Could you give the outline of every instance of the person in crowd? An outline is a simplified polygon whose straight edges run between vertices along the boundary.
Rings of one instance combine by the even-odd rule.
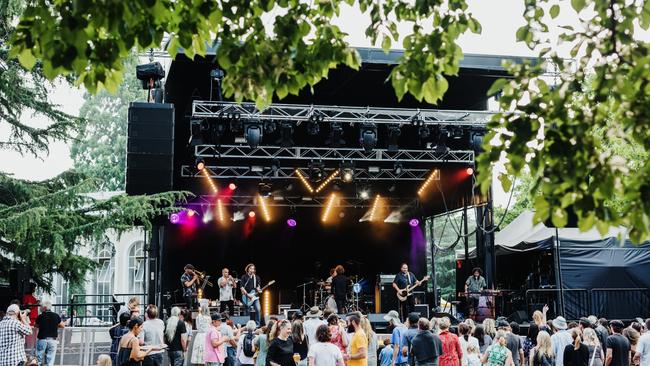
[[[393,347],[391,346],[391,342],[390,338],[385,338],[383,341],[383,347],[380,352],[379,355],[379,366],[390,366],[392,365],[393,355]]]
[[[419,313],[410,313],[407,317],[407,330],[403,334],[401,338],[401,342],[402,354],[407,356],[407,361],[410,366],[414,364],[413,358],[411,352],[412,339],[418,334],[418,329]]]
[[[308,366],[344,366],[344,360],[343,355],[338,347],[331,342],[331,335],[330,328],[326,325],[321,324],[316,330],[314,343],[310,343],[308,354]],[[390,357],[392,360],[392,351],[390,351]]]
[[[601,345],[605,348],[606,348],[606,341],[609,335],[611,335],[611,330],[609,326],[609,321],[605,318],[601,318],[599,319],[598,320],[598,325],[596,329],[599,335],[599,340],[601,341]]]
[[[191,357],[190,361],[192,364],[203,365],[204,361],[205,339],[206,335],[210,328],[212,321],[209,308],[207,303],[204,303],[200,306],[198,314],[195,320],[197,330],[194,335],[194,341],[192,347]]]
[[[345,330],[339,323],[339,317],[335,314],[331,314],[327,320],[330,331],[331,337],[331,342],[337,346],[341,350],[342,354],[346,354],[348,344],[348,340],[345,334]]]
[[[236,363],[242,366],[254,366],[255,362],[254,357],[255,352],[254,341],[255,332],[256,328],[256,324],[254,320],[249,320],[244,327],[243,332],[240,336],[237,344]]]
[[[573,339],[571,335],[567,329],[568,328],[567,323],[564,317],[558,315],[553,321],[553,326],[557,331],[551,337],[556,366],[564,366],[564,361],[563,357],[564,355],[564,350],[567,345],[571,345],[573,343]]]
[[[542,331],[538,333],[536,341],[536,345],[531,351],[529,355],[529,366],[555,366],[555,355],[553,351],[553,347],[552,343],[551,336],[547,331]]]
[[[292,327],[290,321],[285,319],[279,321],[274,324],[274,328],[270,331],[273,335],[273,339],[270,343],[266,359],[267,363],[267,366],[296,366],[296,362],[300,360],[294,360],[294,355],[293,342],[291,338]]]
[[[425,318],[420,318],[417,323],[418,333],[413,339],[410,354],[409,356],[414,360],[413,365],[418,366],[436,366],[440,363],[438,361],[443,351],[441,338],[430,331],[430,322]]]
[[[592,325],[590,321],[587,317],[581,317],[578,322],[580,330],[583,331],[587,328],[592,328]]]
[[[469,328],[469,334],[473,336],[474,332],[475,327],[476,329],[476,324],[473,319],[469,318],[464,320],[466,321],[462,322],[465,323]]]
[[[533,314],[533,322],[537,327],[539,331],[543,331],[547,330],[547,313],[549,309],[548,305],[544,305],[542,309],[542,311],[536,310]]]
[[[168,354],[170,366],[183,366],[184,362],[184,353],[187,349],[188,343],[188,333],[186,323],[180,317],[181,313],[181,309],[177,307],[172,307],[170,314],[171,316],[167,319],[165,333],[165,337],[168,347]]]
[[[361,327],[367,337],[368,343],[368,360],[367,362],[368,366],[377,366],[378,339],[376,333],[372,329],[371,323],[367,317],[363,316],[361,319]]]
[[[298,320],[294,320],[292,323],[292,331],[291,338],[293,342],[294,354],[297,353],[300,355],[300,360],[297,364],[297,366],[307,366],[308,341],[305,335],[302,321]]]
[[[360,325],[361,320],[359,316],[354,314],[348,316],[348,332],[353,333],[350,342],[350,349],[347,358],[348,359],[347,366],[367,366],[368,340]]]
[[[96,366],[112,366],[113,364],[112,359],[111,361],[111,356],[106,354],[100,354],[98,357],[97,361]]]
[[[222,366],[225,362],[225,357],[226,353],[224,344],[230,341],[228,338],[223,336],[219,330],[222,323],[222,316],[218,312],[211,315],[212,324],[205,337],[204,354],[204,362],[206,366]]]
[[[389,327],[392,327],[391,339],[390,343],[391,343],[393,347],[393,351],[392,366],[403,366],[407,364],[407,359],[403,356],[400,348],[402,336],[406,330],[406,326],[402,324],[398,312],[394,310],[390,310],[383,318],[388,323]]]
[[[492,338],[488,335],[485,333],[485,329],[483,325],[477,325],[474,331],[474,337],[478,340],[480,354],[483,354],[492,343]]]
[[[606,341],[606,339],[609,334],[607,327],[602,325],[599,320],[596,316],[591,315],[588,318],[590,322],[598,337],[601,347],[605,347]]]
[[[437,335],[438,335],[440,331],[439,326],[439,318],[433,317],[432,317],[429,324],[431,332],[432,332]]]
[[[589,351],[590,362],[590,366],[603,366],[605,358],[603,348],[600,343],[598,336],[595,330],[591,328],[586,328],[583,332],[583,343],[588,347]]]
[[[630,323],[630,328],[632,328],[638,332],[640,337],[641,332],[642,334],[644,330],[644,329],[643,325],[637,321]]]
[[[25,352],[25,337],[32,334],[32,329],[29,324],[30,321],[26,311],[21,311],[19,306],[15,304],[11,304],[7,309],[3,318],[0,322],[0,365],[18,365],[22,362],[26,362],[27,358]]]
[[[149,348],[145,351],[140,349],[140,343],[137,336],[140,334],[143,321],[140,317],[132,317],[128,322],[129,332],[123,335],[119,343],[119,349],[117,357],[117,365],[124,366],[139,366],[146,356],[156,348]]]
[[[458,325],[458,330],[460,343],[463,356],[461,360],[462,366],[468,366],[467,350],[469,345],[471,344],[476,346],[476,348],[479,348],[479,344],[477,339],[470,335],[470,327],[466,323],[462,323]]]
[[[558,330],[554,327],[553,322],[553,320],[547,320],[547,330],[546,330],[551,336],[557,332]]]
[[[522,342],[518,335],[513,334],[511,330],[511,325],[504,319],[498,321],[498,330],[506,334],[506,345],[511,352],[513,361],[515,366],[523,366],[524,359],[523,354]]]
[[[637,361],[640,366],[650,366],[650,319],[647,319],[645,323],[645,331],[640,337],[637,345],[636,352],[634,357]]]
[[[639,366],[638,363],[635,363],[634,360],[635,357],[637,344],[640,337],[640,332],[639,332],[634,328],[631,326],[624,329],[622,333],[628,340],[630,344],[631,354],[631,365],[634,366]]]
[[[187,361],[191,355],[191,350],[192,343],[194,336],[193,324],[192,319],[192,311],[189,309],[183,309],[179,318],[185,323],[185,327],[187,332],[187,340],[185,349],[184,354],[184,366],[187,366]]]
[[[28,310],[29,317],[30,321],[30,326],[33,327],[38,316],[38,306],[40,302],[34,295],[36,290],[36,286],[34,283],[30,283],[28,289],[27,293],[23,295],[21,303],[22,303],[23,309]]]
[[[446,317],[442,317],[439,322],[440,333],[439,336],[442,342],[442,346],[443,350],[442,354],[439,358],[439,366],[459,366],[462,358],[462,350],[458,336],[449,331],[450,325],[450,320]]]
[[[112,340],[110,352],[113,364],[117,364],[117,357],[119,346],[120,340],[125,334],[129,332],[128,323],[130,317],[128,313],[122,313],[119,318],[119,322],[109,329],[109,334]]]
[[[484,319],[482,324],[483,324],[485,331],[486,334],[492,338],[493,340],[496,334],[496,324],[495,320],[490,318],[485,318],[487,319]]]
[[[149,347],[160,347],[165,344],[164,339],[165,324],[159,317],[157,305],[149,304],[146,309],[145,313],[146,319],[142,325],[139,336],[140,344]],[[164,352],[161,348],[160,350],[153,351],[146,356],[143,362],[143,366],[163,366],[163,356]]]
[[[225,361],[224,366],[235,366],[236,362],[236,353],[237,339],[234,331],[232,327],[228,323],[229,319],[230,319],[227,312],[221,312],[221,325],[219,329],[222,336],[227,338],[230,340],[225,343],[226,357]]]
[[[257,353],[257,357],[255,361],[255,366],[266,366],[266,360],[269,344],[272,339],[270,337],[270,332],[275,324],[275,320],[270,320],[265,327],[261,328],[261,334],[255,337],[254,342],[254,346]]]
[[[573,340],[573,344],[567,345],[562,353],[564,353],[563,358],[564,366],[588,366],[589,362],[589,351],[588,346],[582,343],[582,338],[581,331],[578,326],[569,331]]]
[[[316,343],[316,332],[317,328],[321,325],[326,325],[327,323],[320,318],[323,314],[318,306],[315,306],[310,308],[310,309],[305,316],[305,320],[303,324],[303,327],[308,340],[309,344],[313,344]]]
[[[529,358],[532,349],[537,345],[537,337],[539,333],[540,329],[536,323],[531,323],[528,330],[527,334],[523,342],[523,350],[525,361],[525,365],[530,365]]]
[[[605,366],[629,366],[630,364],[631,356],[630,358],[631,348],[630,343],[628,339],[622,335],[622,331],[624,328],[624,324],[619,320],[613,320],[609,323],[612,333],[607,339],[606,344],[607,349],[606,354]]]
[[[497,333],[494,338],[493,343],[483,355],[480,361],[484,364],[488,364],[488,366],[513,366],[512,352],[508,349],[507,344],[507,337],[506,333],[500,330]]]
[[[479,366],[481,365],[479,349],[475,344],[469,344],[467,350],[467,354],[468,366]]]
[[[38,330],[36,349],[36,355],[39,365],[49,366],[53,366],[58,344],[58,329],[66,327],[58,314],[52,312],[52,304],[50,300],[44,300],[41,304],[42,309],[41,313],[37,318],[35,324]]]
[[[119,310],[117,316],[119,317],[123,313],[128,313],[131,317],[134,316],[140,316],[140,301],[138,297],[135,296],[130,298],[126,305],[127,306],[122,305]]]

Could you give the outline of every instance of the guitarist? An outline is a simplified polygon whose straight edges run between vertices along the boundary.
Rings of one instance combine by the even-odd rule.
[[[392,285],[398,294],[402,295],[406,295],[406,289],[415,285],[416,287],[420,285],[422,281],[418,281],[413,273],[408,271],[408,264],[402,262],[401,267],[401,271],[396,275]],[[400,301],[400,317],[405,320],[409,313],[414,312],[415,306],[414,298],[413,294],[409,294],[405,301]]]
[[[241,277],[240,282],[241,286],[240,288],[242,295],[252,299],[250,294],[253,290],[257,297],[261,294],[261,281],[260,277],[256,275],[256,270],[255,265],[251,263],[245,267],[245,274]],[[251,304],[250,300],[246,312],[250,313],[251,309],[255,311],[254,316],[251,320],[255,320],[258,325],[260,325],[260,318],[261,308],[259,299],[255,299]]]

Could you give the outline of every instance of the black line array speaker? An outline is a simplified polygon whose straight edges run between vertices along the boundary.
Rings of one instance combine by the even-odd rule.
[[[172,190],[173,184],[174,136],[174,104],[132,102],[129,107],[128,118],[127,157],[126,166],[126,193],[130,195],[153,194]]]

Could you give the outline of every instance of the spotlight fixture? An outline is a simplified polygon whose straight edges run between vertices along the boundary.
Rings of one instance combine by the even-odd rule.
[[[464,132],[462,127],[452,127],[450,132],[450,136],[454,139],[458,140],[463,138]]]
[[[195,160],[195,165],[197,170],[199,171],[203,171],[205,168],[205,162],[203,158],[199,157],[198,156]]]
[[[334,204],[336,198],[336,194],[332,193],[329,198],[326,205],[325,210],[323,214],[322,219],[323,222],[327,222],[328,219],[332,208]]]
[[[468,176],[470,176],[474,174],[474,168],[470,166],[471,167],[467,167],[465,171]]]
[[[395,175],[400,176],[403,172],[403,166],[401,162],[400,161],[396,161],[394,165],[393,171]]]
[[[409,225],[412,227],[417,227],[419,224],[419,220],[417,218],[413,218],[409,221]]]
[[[330,132],[329,137],[326,141],[326,144],[333,148],[340,147],[345,144],[345,140],[342,138],[343,134],[343,128],[339,122],[332,122],[330,125]]]
[[[277,124],[273,121],[265,121],[264,124],[264,129],[265,133],[270,134],[275,132],[277,128]]]
[[[341,173],[341,178],[343,182],[349,183],[353,181],[354,179],[354,164],[351,162],[343,162],[340,167]]]
[[[262,140],[263,130],[263,126],[261,122],[257,119],[258,120],[249,120],[244,122],[244,134],[247,144],[252,148],[257,148]]]
[[[237,185],[234,183],[230,183],[228,186],[228,188],[232,191],[236,190],[237,189]]]
[[[266,222],[270,222],[271,219],[269,211],[266,202],[266,197],[265,197],[260,194],[258,196],[258,200],[260,207],[261,207],[264,219]]]
[[[324,178],[325,178],[324,164],[320,161],[314,162],[316,161],[311,161],[308,166],[309,168],[309,179],[313,182],[319,182]]]
[[[196,213],[195,211],[191,209],[187,209],[187,217],[193,217]]]
[[[418,113],[412,116],[410,120],[412,126],[423,126],[424,124],[424,122],[420,115],[420,112],[418,112]]]
[[[449,136],[449,132],[446,128],[442,127],[441,127],[438,134],[438,138],[437,145],[436,143],[434,150],[435,148],[436,153],[447,153],[450,149],[446,146],[446,142]]]
[[[169,218],[170,223],[174,224],[178,224],[180,221],[180,215],[177,213],[172,213]]]
[[[399,149],[399,138],[401,135],[401,130],[399,125],[394,125],[396,126],[389,126],[388,129],[388,143],[387,150],[390,152],[397,152]]]
[[[250,218],[254,218],[256,215],[256,213],[255,212],[251,210],[252,211],[249,211],[248,215]]]
[[[291,218],[290,217],[287,221],[287,225],[290,227],[296,227],[297,225],[297,221],[295,219]]]
[[[258,191],[260,196],[265,197],[270,197],[272,192],[272,186],[270,183],[264,182],[260,182],[258,185]]]
[[[283,122],[281,123],[280,132],[280,139],[275,142],[281,145],[279,146],[286,147],[292,147],[294,144],[293,139],[292,141],[293,128],[292,124],[289,122]]]
[[[363,199],[368,199],[369,197],[369,191],[365,190],[362,190],[359,195]]]
[[[233,113],[227,113],[227,117],[230,121],[230,128],[233,134],[237,134],[238,135],[242,133],[243,131],[243,124],[241,119],[241,115],[238,111]]]
[[[217,217],[219,221],[219,222],[223,223],[225,221],[225,217],[223,203],[221,199],[218,199],[217,202]]]
[[[426,188],[430,185],[433,180],[439,180],[440,178],[440,172],[438,169],[434,169],[427,179],[424,182],[420,188],[417,193],[420,196],[425,192]]]
[[[360,131],[360,136],[359,140],[365,152],[371,152],[375,148],[377,141],[377,128],[375,124],[370,122],[366,122],[361,124]]]
[[[318,193],[328,185],[334,178],[339,172],[339,169],[337,169],[331,174],[316,188],[315,192]]]

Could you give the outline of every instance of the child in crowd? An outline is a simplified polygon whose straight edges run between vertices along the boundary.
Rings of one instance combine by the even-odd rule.
[[[384,346],[381,351],[379,357],[379,366],[391,366],[392,362],[393,354],[393,347],[391,347],[391,342],[389,338],[385,338],[383,342]]]
[[[479,348],[473,343],[469,343],[467,347],[467,359],[468,363],[467,366],[480,366],[481,364],[479,352]]]

